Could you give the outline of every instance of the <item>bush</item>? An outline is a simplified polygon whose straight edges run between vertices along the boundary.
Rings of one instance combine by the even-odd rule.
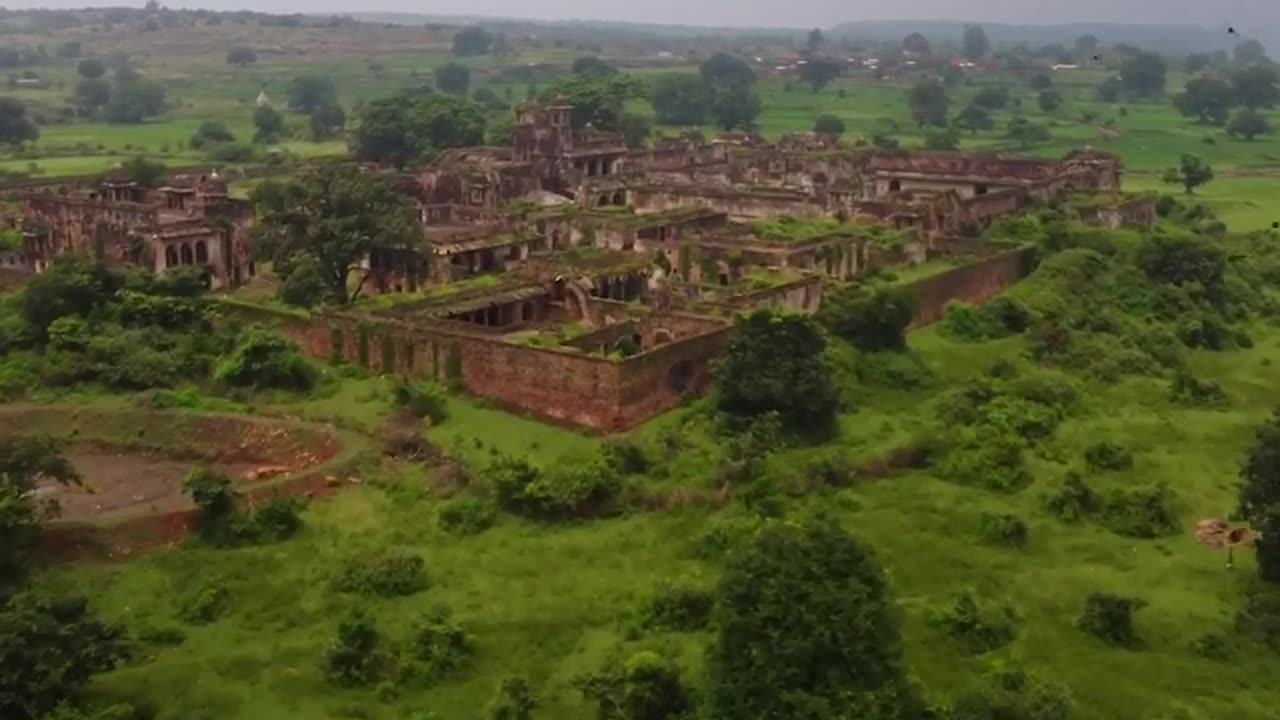
[[[432,381],[413,380],[399,376],[393,383],[393,395],[395,406],[417,417],[430,419],[432,425],[438,425],[448,417],[447,404],[447,392],[443,387]]]
[[[858,354],[853,367],[855,376],[862,385],[903,390],[912,390],[929,386],[934,382],[935,376],[933,372],[920,356],[912,352],[863,352]]]
[[[260,542],[282,541],[291,538],[301,529],[303,522],[301,517],[302,501],[296,498],[276,497],[261,507],[253,511],[250,517],[253,540]]]
[[[714,595],[710,589],[685,581],[660,583],[642,613],[642,626],[651,629],[682,632],[702,629],[708,624],[714,604]]]
[[[1092,470],[1098,471],[1103,470],[1119,471],[1131,469],[1133,465],[1133,455],[1131,451],[1119,445],[1106,441],[1102,441],[1089,445],[1085,450],[1084,455],[1087,466]]]
[[[446,607],[438,606],[426,612],[413,626],[410,637],[410,660],[405,674],[429,684],[435,684],[462,668],[472,653],[471,641],[461,626],[452,619],[450,611]]]
[[[1009,644],[1016,637],[1018,620],[1016,612],[1007,604],[991,605],[980,603],[973,590],[966,590],[957,594],[950,604],[929,613],[928,622],[965,646],[971,654],[982,654]]]
[[[970,341],[979,341],[999,338],[1024,332],[1031,324],[1033,317],[1030,309],[1017,299],[1005,296],[1000,296],[982,305],[973,306],[963,302],[953,300],[946,304],[942,327],[945,332],[959,339]]]
[[[1184,369],[1179,369],[1171,383],[1169,393],[1170,400],[1179,404],[1191,406],[1216,407],[1224,407],[1230,403],[1227,394],[1218,383],[1210,380],[1200,380]]]
[[[345,686],[367,685],[378,679],[384,670],[385,658],[380,650],[381,638],[372,620],[360,608],[352,611],[340,622],[335,640],[331,642],[326,652],[324,669],[326,677],[333,684]]]
[[[258,328],[252,328],[243,333],[233,349],[219,359],[214,372],[214,380],[229,385],[243,387],[295,390],[308,390],[313,387],[316,377],[315,371],[301,355],[296,344],[289,340]]]
[[[642,651],[633,655],[622,664],[612,661],[601,671],[577,678],[573,681],[587,701],[597,705],[598,717],[614,720],[663,720],[683,717],[693,706],[692,694],[685,686],[680,676],[679,668],[670,660],[650,651]]]
[[[1233,654],[1232,649],[1227,639],[1220,634],[1212,633],[1206,633],[1192,642],[1192,651],[1197,655],[1209,659],[1224,661],[1230,660]]]
[[[740,511],[731,510],[713,515],[704,525],[703,533],[695,540],[694,553],[703,560],[716,560],[724,557],[738,545],[748,539],[764,524],[765,520],[758,515]]]
[[[1078,622],[1079,628],[1113,646],[1134,647],[1139,643],[1133,622],[1133,613],[1143,607],[1146,603],[1139,599],[1106,593],[1091,593],[1086,600],[1084,611]]]
[[[651,463],[643,448],[630,440],[622,439],[613,439],[603,443],[601,450],[603,460],[605,465],[622,475],[633,475],[642,474],[649,470]]]
[[[1028,530],[1026,524],[1017,515],[983,513],[979,520],[979,534],[983,541],[991,544],[1015,547],[1023,547],[1028,541]]]
[[[484,716],[486,720],[530,720],[533,712],[537,705],[537,699],[526,681],[519,677],[509,677],[502,681],[496,694],[486,707]]]
[[[1261,641],[1273,650],[1280,652],[1280,591],[1274,584],[1263,582],[1253,582],[1246,591],[1246,601],[1236,617],[1236,629],[1254,639]]]
[[[999,492],[1015,492],[1029,485],[1032,479],[1025,465],[1022,441],[1015,436],[968,431],[963,434],[961,440],[949,448],[938,467],[938,473],[942,478],[962,484],[985,488]]]
[[[1092,516],[1102,508],[1102,500],[1094,490],[1088,486],[1077,472],[1071,471],[1065,476],[1062,487],[1047,499],[1046,504],[1050,512],[1057,518],[1066,522],[1074,522]]]
[[[900,351],[906,348],[905,330],[910,323],[915,309],[915,298],[910,292],[902,289],[879,289],[869,294],[858,288],[849,288],[835,292],[823,305],[815,318],[833,334],[849,342],[863,351]]]
[[[480,533],[495,524],[497,512],[495,507],[489,500],[473,497],[457,497],[440,506],[437,517],[440,527],[447,532],[458,535],[471,535]]]
[[[1142,538],[1153,538],[1177,534],[1180,528],[1176,511],[1176,496],[1166,483],[1162,483],[1111,491],[1106,497],[1103,509],[1103,522],[1113,532],[1127,537]]]
[[[524,461],[503,455],[496,460],[485,471],[484,476],[493,488],[500,506],[512,512],[549,520],[561,520],[599,514],[611,510],[620,495],[623,483],[621,478],[613,468],[599,459],[585,462],[563,461],[546,472]]]
[[[219,617],[227,610],[230,603],[230,593],[223,587],[219,585],[204,585],[189,594],[182,600],[178,613],[179,618],[185,622],[195,625],[201,625],[211,623]]]
[[[960,693],[947,720],[1066,720],[1071,717],[1074,701],[1065,687],[1046,681],[1017,667],[1002,664],[996,667],[974,686]]]
[[[425,563],[421,557],[412,551],[399,549],[388,549],[369,554],[362,554],[349,558],[334,579],[333,585],[336,590],[368,596],[383,597],[409,596],[427,588],[430,583],[425,571]]]

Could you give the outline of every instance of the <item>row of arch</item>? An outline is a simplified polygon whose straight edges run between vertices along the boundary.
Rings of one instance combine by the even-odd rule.
[[[165,268],[181,265],[206,264],[209,260],[207,243],[203,240],[197,240],[193,246],[189,243],[183,243],[179,245],[167,245],[165,249]]]
[[[604,193],[598,196],[597,207],[614,206],[622,207],[627,205],[626,194],[624,190],[619,190],[612,193]]]

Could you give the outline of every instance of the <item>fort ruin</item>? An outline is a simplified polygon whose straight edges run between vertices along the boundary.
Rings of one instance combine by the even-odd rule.
[[[707,142],[693,135],[659,139],[651,150],[630,150],[618,133],[572,128],[568,103],[521,106],[510,147],[453,148],[418,170],[388,173],[419,208],[425,236],[419,248],[372,253],[362,270],[369,296],[350,306],[294,316],[232,302],[244,312],[273,317],[315,356],[341,358],[382,371],[435,378],[510,408],[597,431],[621,431],[667,409],[709,384],[711,363],[725,351],[736,312],[760,306],[814,313],[831,283],[856,283],[879,268],[907,267],[963,255],[974,261],[924,278],[911,288],[920,301],[915,324],[935,320],[949,299],[982,300],[1026,274],[1030,255],[1026,250],[981,239],[993,220],[1033,207],[1053,203],[1074,211],[1078,220],[1110,226],[1154,222],[1154,198],[1121,193],[1123,169],[1117,156],[1082,148],[1057,160],[988,154],[847,148],[832,137],[796,133],[771,144],[737,132]],[[246,202],[227,199],[225,183],[209,176],[176,180],[150,192],[109,177],[98,189],[46,190],[24,194],[24,256],[29,271],[41,271],[57,253],[80,252],[156,270],[188,265],[207,267],[213,289],[234,288],[256,274],[247,243],[253,212]]]

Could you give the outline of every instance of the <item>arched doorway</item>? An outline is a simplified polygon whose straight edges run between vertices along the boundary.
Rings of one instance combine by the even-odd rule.
[[[194,263],[194,258],[191,246],[184,243],[181,247],[181,262],[185,265],[190,265]]]
[[[178,254],[174,246],[166,246],[165,251],[165,268],[176,266],[179,263]]]
[[[195,243],[195,258],[197,263],[203,264],[209,261],[206,241],[200,240]]]

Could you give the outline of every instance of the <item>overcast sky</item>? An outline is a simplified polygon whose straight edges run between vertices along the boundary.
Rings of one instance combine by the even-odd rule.
[[[243,0],[198,0],[194,2],[162,2],[172,7],[203,7],[220,10],[250,9],[279,13],[302,12],[339,13],[359,11],[502,16],[526,18],[612,20],[674,24],[745,26],[829,27],[846,21],[876,20],[944,19],[1037,24],[1072,22],[1185,23],[1216,27],[1234,26],[1243,35],[1270,35],[1280,29],[1280,0],[972,0],[962,3],[952,0],[913,0],[907,2],[852,0],[658,0],[607,2],[597,0],[368,0],[274,0],[264,3],[250,3]],[[139,5],[143,2],[86,2],[82,0],[6,1],[6,7],[81,7],[85,5]]]

